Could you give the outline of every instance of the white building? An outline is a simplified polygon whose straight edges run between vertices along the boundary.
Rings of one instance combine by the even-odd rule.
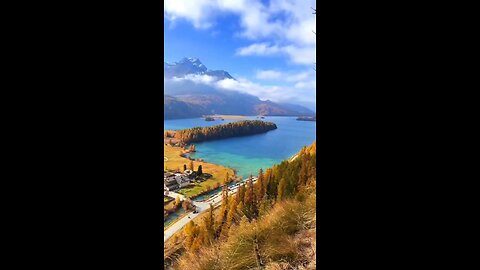
[[[176,175],[175,173],[175,179],[177,182],[180,188],[187,186],[190,184],[190,180],[185,174],[181,174],[177,173]]]
[[[187,174],[175,173],[176,174],[170,173],[164,173],[164,190],[167,191],[172,191],[189,185],[190,184],[190,180]]]

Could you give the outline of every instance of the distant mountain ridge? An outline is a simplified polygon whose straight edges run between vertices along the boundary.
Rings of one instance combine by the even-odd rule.
[[[249,116],[254,115],[287,116],[297,116],[314,115],[315,113],[309,109],[299,105],[291,104],[282,104],[273,102],[268,100],[264,101],[255,96],[248,94],[235,91],[218,89],[210,85],[199,83],[189,80],[177,80],[194,75],[207,75],[218,81],[227,79],[236,80],[227,71],[221,70],[210,70],[197,58],[183,58],[179,62],[171,63],[164,62],[164,76],[166,80],[164,87],[164,119],[194,118],[209,114],[220,114],[243,115]]]

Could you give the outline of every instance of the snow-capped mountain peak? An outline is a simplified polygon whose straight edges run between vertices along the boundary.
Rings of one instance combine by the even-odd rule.
[[[225,79],[234,79],[228,72],[221,70],[208,70],[207,68],[198,58],[194,57],[186,58],[186,57],[177,62],[171,64],[164,61],[164,73],[165,77],[169,78],[176,77],[183,77],[190,74],[203,75],[208,75],[216,78],[220,80]]]

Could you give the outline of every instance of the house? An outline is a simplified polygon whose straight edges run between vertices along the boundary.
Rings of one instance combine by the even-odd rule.
[[[186,176],[188,175],[178,173],[176,174],[175,175],[175,179],[177,182],[180,188],[187,186],[190,184],[190,179]]]
[[[164,190],[167,191],[172,191],[176,190],[180,187],[176,181],[172,181],[174,182],[164,182]]]
[[[190,184],[190,180],[188,176],[188,174],[176,173],[164,173],[164,190],[167,191],[171,191],[184,187],[188,186]]]
[[[169,175],[164,174],[164,190],[169,191],[175,190],[179,188],[179,185],[176,179],[174,174],[167,174]]]

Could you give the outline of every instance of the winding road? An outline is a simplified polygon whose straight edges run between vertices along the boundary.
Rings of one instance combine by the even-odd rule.
[[[204,202],[192,201],[198,212],[196,215],[192,212],[188,213],[188,215],[180,219],[173,224],[164,231],[164,243],[177,232],[185,226],[189,222],[197,217],[204,212],[208,210],[211,203],[215,209],[219,205],[222,200],[221,191],[215,195],[210,198]],[[179,196],[181,201],[185,200],[185,196],[181,194],[169,191],[164,191],[164,195],[170,197],[175,198]],[[237,191],[239,186],[238,186],[228,191],[228,196],[235,194]],[[253,182],[255,183],[257,179],[256,177],[253,177]],[[241,183],[245,184],[247,178]]]

